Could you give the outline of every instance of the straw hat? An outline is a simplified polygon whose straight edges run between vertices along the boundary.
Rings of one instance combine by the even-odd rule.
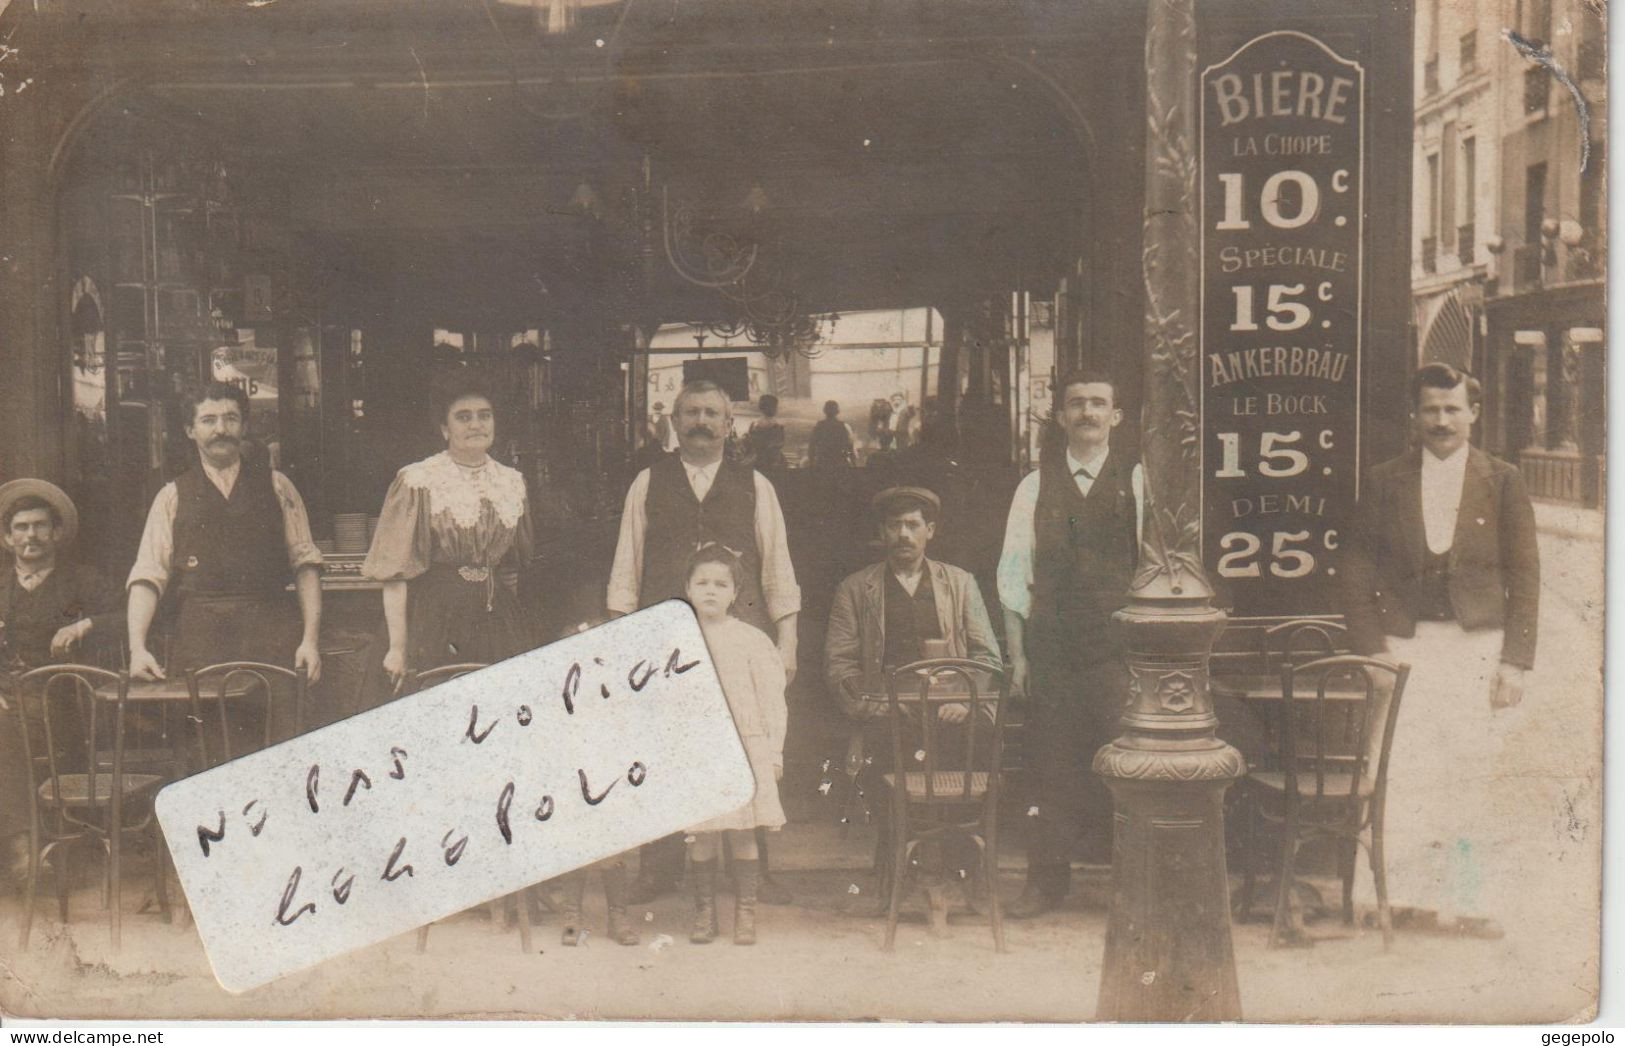
[[[64,546],[72,542],[77,535],[79,520],[77,509],[65,492],[53,484],[43,480],[31,478],[22,478],[0,485],[0,521],[5,521],[15,503],[26,497],[38,497],[55,508],[61,522],[59,544]]]

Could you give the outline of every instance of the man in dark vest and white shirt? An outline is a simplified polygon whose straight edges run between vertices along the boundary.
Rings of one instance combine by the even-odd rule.
[[[726,392],[714,382],[699,380],[684,385],[671,412],[679,443],[678,454],[663,456],[636,476],[626,497],[608,590],[607,609],[618,616],[673,598],[683,598],[686,585],[683,567],[699,546],[719,543],[741,558],[746,580],[733,608],[733,615],[758,627],[776,641],[789,682],[796,672],[796,625],[802,599],[788,550],[784,518],[774,487],[762,474],[725,460],[726,439],[732,431],[731,402]],[[678,835],[644,847],[631,899],[637,904],[674,887],[682,871],[682,837]],[[789,903],[786,891],[768,877],[765,839],[757,832],[762,873],[759,897],[769,903]]]
[[[1007,910],[1016,917],[1033,917],[1058,905],[1069,890],[1073,843],[1081,828],[1096,860],[1107,855],[1113,822],[1110,794],[1090,768],[1095,751],[1115,737],[1127,692],[1126,669],[1110,616],[1125,605],[1137,558],[1143,503],[1143,476],[1139,464],[1111,447],[1111,433],[1124,417],[1111,377],[1082,370],[1057,383],[1055,417],[1065,436],[1064,454],[1057,442],[1044,455],[1039,469],[1022,480],[1012,500],[998,573],[998,592],[1004,608],[1012,690],[1029,698],[1026,750],[1036,796],[1028,811],[1028,874],[1024,892]]]
[[[320,578],[322,555],[313,543],[303,502],[289,478],[271,468],[263,453],[243,454],[249,407],[247,393],[236,385],[214,382],[190,390],[180,403],[188,418],[184,431],[198,449],[192,468],[160,490],[149,512],[138,553],[127,582],[130,673],[135,679],[161,679],[170,674],[225,661],[244,660],[304,668],[313,682],[319,678]],[[149,646],[149,630],[162,594],[173,588],[180,598],[167,664],[161,667]],[[273,733],[281,736],[291,727],[291,694],[272,699]],[[292,581],[297,601],[285,591]]]

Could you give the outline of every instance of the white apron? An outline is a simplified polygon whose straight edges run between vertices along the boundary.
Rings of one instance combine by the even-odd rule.
[[[1499,666],[1503,635],[1499,628],[1466,632],[1454,622],[1419,622],[1414,638],[1387,637],[1388,659],[1412,666],[1396,725],[1389,771],[1384,832],[1390,904],[1437,911],[1441,920],[1459,917],[1507,918],[1519,884],[1509,850],[1517,846],[1518,821],[1505,806],[1503,747],[1522,707],[1491,709],[1491,687]],[[1356,874],[1358,897],[1374,906],[1375,894],[1364,868]]]

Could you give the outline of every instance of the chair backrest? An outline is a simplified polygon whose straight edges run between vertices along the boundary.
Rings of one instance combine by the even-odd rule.
[[[276,739],[274,735],[277,719],[271,710],[274,699],[273,680],[282,680],[291,684],[294,691],[294,731],[302,733],[309,678],[304,668],[293,669],[260,662],[239,661],[218,663],[185,672],[191,707],[199,771],[219,765],[239,755],[270,746]],[[236,727],[246,721],[244,697],[255,690],[264,695],[265,709],[259,720],[259,738],[239,752],[233,752]],[[215,729],[211,730],[207,718],[212,718]]]
[[[1411,666],[1358,655],[1337,655],[1294,666],[1289,663],[1281,668],[1281,747],[1287,800],[1290,805],[1307,795],[1323,802],[1327,792],[1326,781],[1329,774],[1350,774],[1344,817],[1351,821],[1361,818],[1360,782],[1372,781],[1372,810],[1381,810],[1395,725]],[[1305,734],[1311,747],[1302,750]]]
[[[408,694],[417,693],[439,684],[479,670],[488,667],[487,663],[468,662],[444,665],[409,674],[403,693]]]
[[[98,776],[109,773],[116,785],[123,773],[125,714],[129,688],[129,675],[82,664],[57,664],[34,669],[16,677],[15,708],[28,769],[31,815],[37,816],[39,785],[45,780],[57,780],[66,773],[88,774],[88,796],[98,796]],[[103,770],[96,752],[110,732],[113,755],[111,770]],[[34,722],[42,729],[45,751],[36,754],[33,744]],[[64,818],[80,823],[63,803],[53,803],[59,822]],[[71,754],[77,748],[83,756]]]
[[[1266,629],[1261,634],[1261,649],[1266,670],[1273,670],[1284,664],[1335,655],[1342,649],[1347,630],[1343,623],[1323,618],[1301,618],[1283,622]]]
[[[996,781],[1003,756],[1003,720],[1007,703],[1002,670],[981,662],[957,657],[920,660],[894,669],[886,677],[888,705],[892,725],[893,769],[898,773],[924,771],[926,803],[938,798],[936,785],[939,780],[950,786],[943,798],[962,798],[969,792],[969,774],[979,771],[990,772],[990,781]],[[946,704],[966,705],[962,744],[955,746],[944,735],[946,725],[938,720],[938,711]],[[920,745],[916,751],[910,744],[915,724],[919,729]],[[996,802],[996,789],[990,786],[990,793]],[[906,709],[911,708],[917,713],[910,718]]]

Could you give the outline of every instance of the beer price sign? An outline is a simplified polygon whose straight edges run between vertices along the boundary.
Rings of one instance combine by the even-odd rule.
[[[1336,613],[1335,574],[1340,532],[1354,507],[1358,481],[1362,299],[1364,70],[1307,34],[1285,31],[1262,34],[1203,72],[1200,157],[1201,227],[1202,500],[1205,562],[1238,617]]]

